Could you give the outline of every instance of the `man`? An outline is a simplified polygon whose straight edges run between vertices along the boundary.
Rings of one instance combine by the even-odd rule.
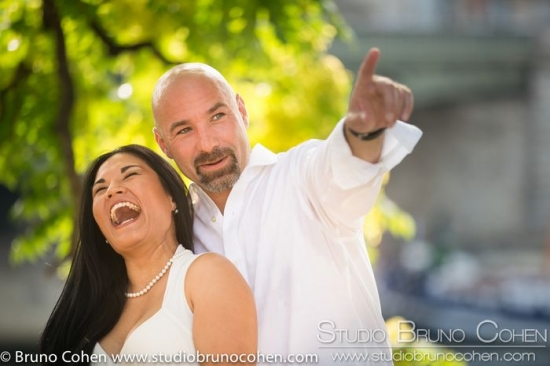
[[[288,363],[310,354],[316,354],[320,365],[338,363],[336,353],[364,352],[384,354],[381,362],[355,360],[355,364],[391,365],[391,351],[385,337],[385,328],[372,269],[366,253],[362,231],[363,218],[373,205],[380,188],[382,176],[411,152],[421,134],[417,128],[396,120],[407,120],[412,112],[413,104],[411,92],[405,86],[373,74],[381,52],[371,48],[359,72],[345,119],[339,123],[326,141],[309,141],[281,154],[274,154],[258,144],[251,151],[246,131],[249,121],[244,101],[217,71],[204,64],[184,64],[175,67],[161,77],[153,94],[152,106],[156,125],[154,131],[157,143],[168,157],[175,160],[182,173],[194,182],[191,187],[195,210],[195,247],[198,252],[211,251],[224,254],[237,266],[252,288],[257,305],[259,321],[259,351],[264,354],[283,355]]]

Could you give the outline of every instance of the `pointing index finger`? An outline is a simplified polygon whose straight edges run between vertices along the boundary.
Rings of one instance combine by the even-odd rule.
[[[376,66],[380,57],[380,50],[377,48],[371,48],[368,53],[361,67],[359,75],[360,79],[372,80],[375,72]]]

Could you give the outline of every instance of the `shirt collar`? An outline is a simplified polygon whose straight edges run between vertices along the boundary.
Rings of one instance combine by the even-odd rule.
[[[245,169],[248,169],[252,167],[261,166],[272,165],[277,162],[277,154],[274,153],[260,144],[256,144],[253,148],[250,155],[249,161]]]

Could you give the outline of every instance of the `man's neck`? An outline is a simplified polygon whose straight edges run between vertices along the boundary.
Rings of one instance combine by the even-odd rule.
[[[231,189],[229,189],[218,193],[216,193],[205,191],[204,192],[209,196],[220,211],[223,216],[224,212],[224,211],[227,200],[231,191]]]

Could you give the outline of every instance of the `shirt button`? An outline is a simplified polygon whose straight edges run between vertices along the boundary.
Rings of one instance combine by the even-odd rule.
[[[214,224],[217,220],[216,216],[212,216],[211,220]]]

